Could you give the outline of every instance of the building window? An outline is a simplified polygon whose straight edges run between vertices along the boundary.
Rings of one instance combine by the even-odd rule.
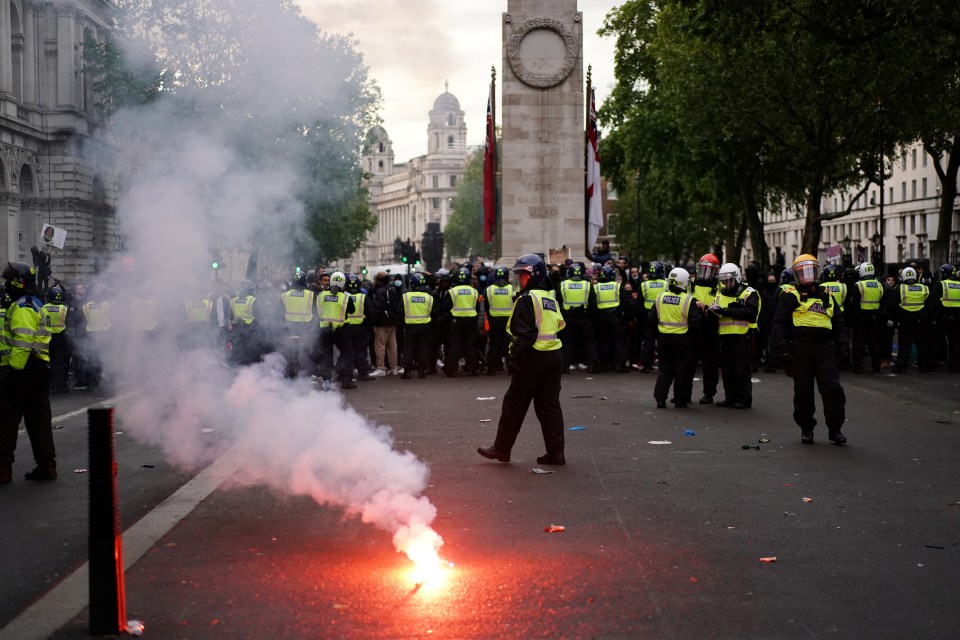
[[[907,167],[907,159],[908,155],[905,149],[902,155],[902,170],[906,171]]]
[[[431,198],[432,204],[432,208],[436,210],[440,208],[440,198],[434,197],[435,198]]]
[[[454,144],[454,138],[452,135],[447,137],[447,144],[448,148],[453,148]]]
[[[457,176],[455,175],[451,175],[450,178],[450,186],[451,188],[455,188],[457,184]]]
[[[911,198],[915,200],[917,197],[917,182],[915,179],[911,181],[911,190],[912,194]]]
[[[916,170],[917,166],[917,149],[913,149],[912,152],[911,168]]]
[[[437,188],[439,188],[439,176],[435,175],[433,176],[432,177],[432,187],[436,189]]]
[[[889,192],[887,200],[888,203],[893,203],[894,199],[894,191],[893,187],[889,187]]]
[[[383,142],[379,142],[378,147],[378,151],[381,153],[383,153],[385,149],[384,143]]]
[[[906,201],[907,198],[906,181],[901,182],[901,201]]]
[[[926,167],[927,165],[928,159],[928,155],[925,150],[922,153],[922,167]]]
[[[925,198],[924,199],[928,197],[928,181],[926,177],[922,178],[922,198]]]
[[[449,126],[453,126],[456,124],[456,120],[454,114],[450,113],[452,114],[448,114],[447,119],[447,125]]]
[[[378,161],[378,167],[379,169],[383,169],[384,168],[384,164],[382,160]]]

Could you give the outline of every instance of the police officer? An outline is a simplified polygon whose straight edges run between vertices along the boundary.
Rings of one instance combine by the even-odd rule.
[[[512,450],[531,402],[540,421],[547,454],[537,458],[538,464],[553,465],[565,465],[563,415],[560,403],[561,375],[563,361],[558,333],[565,325],[559,306],[554,297],[545,264],[538,255],[528,254],[519,258],[513,268],[520,286],[520,295],[515,304],[507,328],[512,341],[507,365],[511,375],[511,383],[504,397],[497,433],[493,446],[477,448],[478,453],[485,458],[509,462]]]
[[[50,334],[49,352],[50,360],[50,394],[60,394],[69,392],[68,382],[70,355],[69,345],[65,333],[68,308],[65,302],[65,294],[63,289],[58,283],[46,290],[46,303],[42,309],[44,326]]]
[[[592,283],[584,278],[585,268],[582,263],[572,263],[568,269],[567,278],[560,283],[560,298],[562,305],[562,312],[566,325],[562,338],[564,363],[564,370],[568,371],[579,363],[586,363],[591,373],[597,373],[599,369],[599,357],[597,349],[596,337],[590,311],[596,308],[596,297]]]
[[[513,285],[508,282],[509,272],[507,268],[500,266],[494,272],[494,281],[485,289],[485,302],[488,326],[487,375],[492,376],[503,367],[503,360],[507,352],[507,339],[506,326],[512,311],[514,291]]]
[[[341,389],[350,389],[357,388],[352,376],[354,361],[351,341],[347,331],[343,329],[348,315],[354,313],[355,309],[352,298],[346,291],[346,275],[338,270],[331,275],[329,289],[318,294],[316,300],[319,320],[318,361],[318,371],[320,378],[320,388],[324,390],[332,390],[332,372],[334,364],[334,346],[340,352],[336,364]]]
[[[599,273],[598,282],[594,287],[596,296],[595,329],[597,337],[601,371],[613,371],[624,373],[629,371],[626,361],[625,328],[621,313],[621,292],[620,283],[615,280],[616,272],[612,266],[604,266]]]
[[[287,357],[287,376],[293,378],[302,373],[312,373],[312,365],[309,361],[308,353],[316,339],[313,332],[315,326],[314,321],[315,292],[307,288],[307,275],[297,267],[288,290],[281,294],[281,299],[285,332],[284,339],[286,346],[285,352]]]
[[[477,320],[480,303],[478,291],[470,283],[471,277],[468,269],[462,268],[455,273],[456,281],[447,292],[440,311],[451,318],[449,345],[449,352],[446,356],[444,369],[447,377],[458,377],[459,358],[464,357],[466,364],[466,372],[469,377],[478,375],[477,343],[478,331]]]
[[[841,431],[845,418],[845,394],[840,382],[836,354],[849,351],[849,342],[838,300],[828,291],[817,286],[819,263],[811,254],[801,254],[792,264],[797,286],[781,295],[773,323],[773,342],[788,374],[794,379],[794,420],[801,429],[801,443],[812,444],[815,424],[815,408],[814,381],[821,394],[829,440],[839,446],[848,441]]]
[[[237,364],[246,365],[255,363],[260,360],[262,347],[260,319],[262,315],[255,294],[255,284],[249,280],[243,280],[239,286],[238,295],[231,299],[230,307],[233,320],[232,327],[233,359]]]
[[[703,394],[698,404],[713,404],[720,376],[719,365],[719,316],[705,312],[707,308],[713,305],[718,294],[718,280],[717,276],[720,266],[719,259],[713,253],[702,255],[697,264],[693,290],[701,316],[700,330],[695,331],[697,351],[702,365]]]
[[[86,380],[89,387],[94,388],[99,386],[102,373],[102,365],[101,352],[106,348],[113,325],[112,310],[112,302],[106,299],[106,288],[101,284],[97,284],[92,287],[89,299],[82,307],[82,311],[85,321],[85,331],[86,335],[84,356],[87,370]]]
[[[20,421],[24,421],[36,464],[35,469],[25,474],[27,480],[43,481],[57,479],[55,446],[52,431],[51,410],[48,391],[49,365],[49,334],[44,326],[41,301],[37,296],[35,268],[24,263],[8,263],[2,275],[7,293],[13,301],[5,314],[2,341],[8,354],[4,355],[0,371],[1,382],[0,387],[0,484],[9,484],[12,480],[12,469]]]
[[[410,379],[412,371],[416,368],[419,379],[426,378],[431,359],[431,324],[438,310],[433,293],[429,291],[426,277],[420,273],[414,273],[410,278],[410,290],[402,294],[402,320],[405,326],[405,349],[403,355],[403,365],[404,371],[400,378]]]
[[[882,326],[886,320],[885,313],[886,307],[883,285],[876,279],[874,265],[866,261],[857,267],[858,280],[855,288],[850,288],[850,317],[853,322],[851,372],[860,374],[863,370],[864,347],[869,350],[873,374],[881,373],[881,338]]]
[[[665,408],[670,386],[674,385],[674,403],[677,408],[686,408],[691,399],[695,361],[690,329],[696,329],[700,322],[700,311],[692,294],[688,293],[689,273],[683,268],[673,268],[667,277],[668,289],[658,295],[647,321],[656,326],[659,358],[659,366],[654,395],[658,408]]]
[[[347,315],[346,324],[344,328],[348,333],[353,353],[353,363],[351,368],[357,370],[357,381],[367,381],[373,379],[370,374],[369,347],[369,330],[368,319],[372,317],[372,303],[370,299],[361,289],[359,278],[354,274],[346,274],[346,292],[350,295],[354,310]]]
[[[934,343],[940,348],[946,346],[946,359],[951,372],[960,372],[960,281],[953,263],[944,263],[939,270],[939,280],[931,288],[931,294],[928,301],[935,323],[933,334]],[[932,361],[931,366],[936,363]]]
[[[725,396],[716,406],[743,409],[750,408],[752,404],[751,366],[752,362],[751,342],[748,334],[751,323],[755,322],[759,309],[759,295],[756,290],[742,282],[741,272],[737,264],[725,263],[718,272],[719,287],[718,294],[713,305],[709,308],[709,312],[719,317],[718,331],[720,338],[720,364]]]
[[[665,279],[665,267],[660,261],[652,261],[648,269],[648,278],[641,285],[641,294],[644,302],[642,314],[649,314],[652,309],[658,295],[668,287]],[[655,355],[656,343],[656,331],[649,323],[645,322],[645,317],[641,317],[637,319],[645,327],[645,331],[641,354],[641,372],[646,373],[652,372]]]
[[[887,308],[897,314],[898,324],[898,351],[894,371],[898,373],[906,373],[910,365],[912,348],[916,345],[918,356],[918,365],[921,373],[928,372],[931,368],[928,346],[928,336],[929,330],[925,310],[926,301],[929,296],[929,289],[927,285],[918,283],[918,274],[914,267],[907,267],[902,270],[899,287],[892,288],[890,301]]]

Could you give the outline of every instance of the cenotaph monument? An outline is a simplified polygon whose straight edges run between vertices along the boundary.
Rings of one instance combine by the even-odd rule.
[[[577,0],[508,0],[508,10],[502,16],[503,31],[501,196],[502,262],[506,263],[528,252],[560,257],[564,246],[576,256],[581,255],[584,238],[584,102],[582,48],[582,15],[577,9]]]

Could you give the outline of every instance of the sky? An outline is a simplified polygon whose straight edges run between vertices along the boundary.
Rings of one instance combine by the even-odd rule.
[[[448,81],[450,92],[458,98],[465,113],[468,145],[483,145],[485,115],[491,65],[497,68],[497,95],[501,93],[502,65],[501,14],[507,10],[507,0],[314,0],[295,0],[305,15],[327,32],[353,36],[384,98],[380,116],[392,141],[396,162],[403,162],[426,153],[428,112]],[[591,65],[598,109],[614,84],[613,64],[614,43],[612,38],[601,38],[596,33],[609,9],[622,4],[622,0],[579,0],[578,7],[583,14],[584,66]]]

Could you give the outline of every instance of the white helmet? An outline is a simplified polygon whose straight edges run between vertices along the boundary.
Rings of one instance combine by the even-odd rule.
[[[915,269],[911,267],[907,267],[902,270],[901,277],[901,282],[909,284],[913,284],[917,282],[917,273]]]
[[[740,283],[742,278],[740,269],[736,264],[730,263],[726,263],[721,266],[717,276],[721,287],[725,289],[734,289]]]
[[[861,279],[865,279],[874,277],[875,273],[875,269],[873,264],[869,262],[865,262],[860,264],[857,268],[858,275]]]
[[[346,284],[346,278],[344,272],[337,271],[332,274],[330,280],[330,288],[333,293],[338,293],[345,290]]]
[[[668,275],[668,286],[676,289],[680,291],[686,291],[688,288],[690,277],[689,272],[684,269],[678,267],[671,270]]]

